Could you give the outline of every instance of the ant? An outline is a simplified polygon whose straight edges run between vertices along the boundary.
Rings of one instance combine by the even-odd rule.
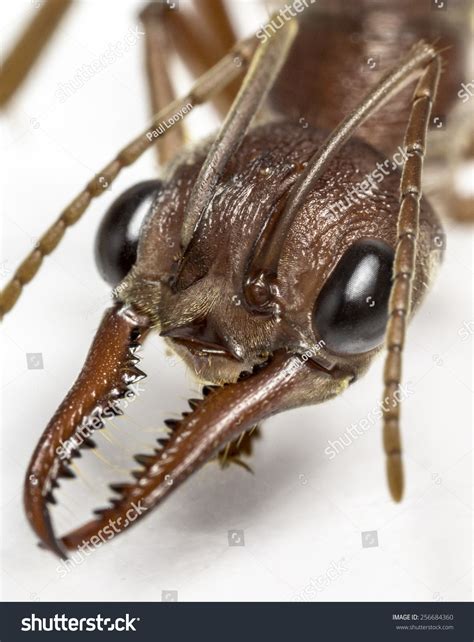
[[[186,12],[161,1],[148,4],[141,14],[146,40],[147,68],[153,117],[150,126],[116,155],[65,208],[0,294],[1,316],[6,315],[67,231],[128,166],[154,145],[163,170],[160,178],[137,184],[121,195],[106,212],[97,234],[96,255],[99,271],[113,290],[114,303],[105,313],[80,375],[42,434],[26,474],[24,501],[29,522],[44,546],[61,556],[100,535],[111,521],[128,524],[144,515],[213,456],[238,458],[249,450],[262,420],[285,410],[334,398],[362,376],[379,353],[385,349],[383,435],[389,489],[394,501],[401,501],[404,485],[400,431],[400,385],[407,324],[423,300],[444,252],[444,235],[440,219],[422,192],[422,171],[434,109],[447,114],[462,78],[459,34],[423,2],[317,2],[298,0],[271,15],[255,35],[238,42],[223,0],[196,3],[207,30],[198,30]],[[158,333],[204,384],[202,398],[189,400],[190,410],[165,422],[169,431],[152,452],[134,457],[140,465],[131,483],[112,484],[115,497],[86,524],[62,536],[55,535],[48,507],[60,477],[73,477],[69,464],[82,447],[96,447],[89,432],[103,427],[106,419],[121,412],[119,402],[145,374],[137,368],[137,351],[150,333]],[[3,66],[1,104],[5,106],[22,82],[71,3],[67,0],[47,0]],[[225,117],[217,135],[197,146],[184,147],[184,120],[189,112],[211,100]],[[167,58],[172,45],[199,78],[185,97],[176,98]],[[472,205],[453,195],[463,213]],[[443,61],[449,65],[450,74],[442,74]],[[135,520],[124,519],[136,508]]]

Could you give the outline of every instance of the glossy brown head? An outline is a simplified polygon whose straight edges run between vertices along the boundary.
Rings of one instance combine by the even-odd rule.
[[[258,270],[274,229],[287,203],[289,192],[324,139],[326,133],[286,121],[253,128],[223,174],[183,255],[179,235],[186,216],[186,207],[207,150],[201,147],[179,160],[170,171],[154,203],[153,210],[142,229],[137,263],[120,290],[119,298],[151,317],[169,342],[201,379],[218,383],[235,380],[240,373],[267,359],[269,354],[282,349],[299,355],[311,350],[314,361],[329,369],[336,366],[356,379],[383,344],[397,231],[400,174],[396,164],[356,138],[344,146],[307,196],[279,250],[276,273],[262,276]],[[428,204],[422,203],[413,303],[416,308],[428,286],[439,257],[439,223]]]

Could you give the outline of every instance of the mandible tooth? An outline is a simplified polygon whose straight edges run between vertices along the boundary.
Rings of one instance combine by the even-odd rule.
[[[144,466],[148,466],[155,462],[155,457],[152,457],[154,456],[143,454],[138,454],[134,456],[135,461],[140,464]]]
[[[110,510],[110,506],[107,507],[96,509],[93,510],[93,514],[100,516],[98,517],[102,517]]]
[[[213,391],[219,388],[219,386],[213,385],[205,385],[202,390],[203,395],[206,396],[212,392]]]
[[[67,478],[71,478],[69,479],[75,478],[75,475],[66,464],[62,464],[60,468],[58,473],[58,477]]]
[[[147,376],[143,371],[138,368],[134,366],[133,367],[129,369],[129,371],[134,377],[134,381],[138,381],[143,379]]]
[[[109,486],[111,490],[121,495],[123,495],[132,487],[130,484],[122,483],[113,483],[109,485]]]

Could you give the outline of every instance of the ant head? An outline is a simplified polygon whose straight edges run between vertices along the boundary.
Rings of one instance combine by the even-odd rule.
[[[193,353],[193,368],[201,369],[211,361],[232,362],[234,375],[242,370],[242,364],[249,365],[283,347],[297,354],[311,351],[312,358],[323,366],[348,368],[354,377],[362,373],[384,341],[396,240],[400,173],[370,146],[356,139],[345,145],[330,163],[299,206],[282,236],[280,232],[292,190],[325,137],[324,132],[284,122],[252,129],[226,168],[186,248],[180,244],[180,232],[186,217],[186,207],[206,151],[200,148],[173,165],[155,200],[149,219],[142,229],[138,260],[133,272],[133,288],[124,289],[126,300],[155,318],[163,333],[183,351]],[[429,241],[436,219],[425,203],[422,207],[414,305],[418,303],[430,279],[430,272],[439,255],[439,248]]]

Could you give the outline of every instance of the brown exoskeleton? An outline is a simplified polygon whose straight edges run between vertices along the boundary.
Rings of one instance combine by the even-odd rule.
[[[390,494],[398,501],[403,492],[398,393],[406,323],[422,301],[442,256],[442,229],[436,214],[421,194],[421,174],[433,101],[446,114],[459,78],[457,36],[432,14],[407,2],[383,3],[374,0],[358,3],[318,3],[318,12],[303,0],[293,10],[274,14],[256,36],[238,43],[198,80],[186,98],[175,100],[165,62],[164,32],[170,34],[196,68],[211,65],[233,43],[233,31],[220,1],[200,5],[217,39],[210,41],[193,31],[185,16],[160,4],[148,6],[142,15],[147,36],[148,68],[155,117],[150,127],[116,156],[63,212],[1,293],[0,306],[5,315],[66,231],[118,175],[156,141],[161,161],[167,163],[160,180],[142,183],[123,194],[105,216],[97,241],[98,267],[114,289],[115,302],[103,318],[81,374],[43,433],[26,474],[25,507],[32,527],[46,547],[62,556],[101,531],[111,519],[123,518],[133,506],[151,509],[205,462],[224,450],[238,451],[247,434],[265,418],[289,408],[322,402],[337,395],[362,375],[385,345],[387,352],[384,380],[384,438]],[[84,429],[103,426],[103,420],[117,412],[115,402],[126,394],[129,385],[143,376],[135,352],[149,332],[158,332],[205,385],[203,398],[189,400],[191,409],[178,420],[168,420],[169,434],[152,453],[135,457],[141,465],[133,483],[112,485],[118,496],[89,523],[59,538],[53,531],[47,506],[59,476],[72,476],[67,464],[81,445],[94,446]],[[219,93],[219,107],[224,108],[233,91],[223,92],[245,70],[245,78],[217,136],[194,148],[182,150],[181,116]],[[13,54],[7,66],[11,92],[25,71]],[[362,60],[373,53],[381,59],[378,74],[367,74]],[[402,173],[384,163],[402,145]],[[451,57],[451,74],[440,81],[441,55]],[[365,175],[380,184],[353,191]],[[130,233],[146,208],[138,239]],[[254,121],[265,102],[266,120]],[[170,119],[180,121],[172,127],[163,126]]]

